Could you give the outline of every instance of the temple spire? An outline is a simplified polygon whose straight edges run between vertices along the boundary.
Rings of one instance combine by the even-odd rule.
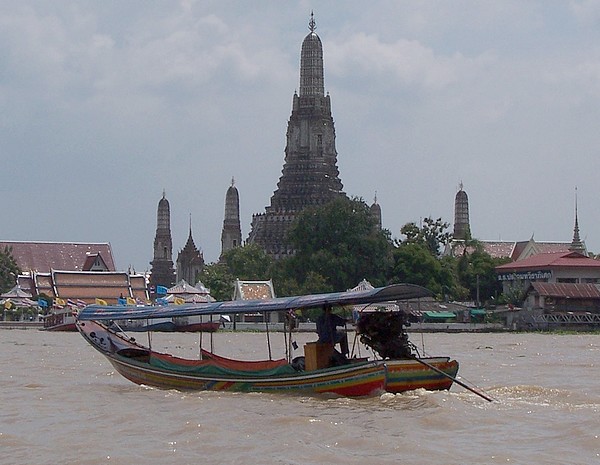
[[[459,189],[455,197],[454,223],[453,240],[466,240],[470,238],[469,203],[467,194],[464,190],[463,182],[461,181],[459,185]]]
[[[163,195],[158,204],[157,213],[157,225],[154,243],[154,248],[153,261],[149,263],[152,265],[151,271],[150,282],[151,286],[161,286],[170,287],[175,282],[175,271],[173,270],[172,251],[172,240],[170,224],[170,206],[163,188]]]
[[[577,186],[575,189],[575,220],[573,237],[571,245],[569,248],[569,250],[581,253],[581,254],[586,255],[586,250],[585,246],[581,240],[578,222],[578,207],[577,190]]]
[[[315,32],[316,25],[312,11],[309,25],[310,32],[305,38],[302,44],[300,70],[300,97],[306,96],[317,97],[325,97],[324,86],[323,57],[322,43],[319,37]]]

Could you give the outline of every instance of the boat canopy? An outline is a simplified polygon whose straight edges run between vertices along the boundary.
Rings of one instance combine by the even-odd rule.
[[[353,291],[286,297],[262,300],[239,300],[218,302],[195,303],[178,305],[156,306],[112,306],[90,305],[81,310],[78,315],[78,320],[100,320],[145,319],[193,316],[195,315],[221,315],[256,312],[272,312],[310,308],[317,308],[326,305],[355,305],[413,299],[432,296],[432,292],[423,287],[411,284],[395,284],[389,286],[360,291]]]

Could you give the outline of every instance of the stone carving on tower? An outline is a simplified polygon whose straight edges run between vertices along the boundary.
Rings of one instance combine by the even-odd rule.
[[[232,178],[231,186],[227,190],[225,202],[225,213],[221,238],[221,259],[226,251],[242,245],[242,239],[240,221],[239,198],[239,193],[234,184],[234,179]]]
[[[179,253],[177,259],[177,281],[178,283],[184,280],[188,283],[193,283],[197,282],[198,276],[203,270],[205,264],[202,252],[197,248],[193,240],[192,236],[191,217],[190,222],[189,235],[186,243],[183,249]]]
[[[172,253],[172,239],[170,227],[170,206],[168,201],[165,196],[165,192],[163,190],[163,196],[159,202],[157,213],[157,226],[154,244],[154,257],[152,262],[150,262],[151,266],[150,285],[153,287],[159,286],[170,287],[175,283],[175,272],[173,268]]]
[[[335,145],[335,132],[329,95],[325,95],[324,88],[323,52],[321,40],[315,31],[316,25],[312,12],[308,35],[304,38],[301,49],[299,94],[294,93],[291,115],[287,126],[285,156],[282,174],[269,204],[264,213],[253,215],[248,242],[257,244],[264,248],[267,253],[275,258],[280,258],[293,254],[294,250],[286,240],[286,235],[289,227],[299,213],[307,207],[322,205],[340,196],[345,196],[337,165],[337,153]]]
[[[455,197],[455,208],[454,223],[453,240],[465,240],[470,239],[471,234],[469,220],[469,207],[467,194],[463,189],[463,185],[461,181],[457,194]]]

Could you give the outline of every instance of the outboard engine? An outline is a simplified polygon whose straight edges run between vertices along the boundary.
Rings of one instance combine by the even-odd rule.
[[[412,345],[409,341],[406,327],[410,325],[406,315],[402,312],[366,312],[361,314],[356,325],[356,330],[360,337],[361,342],[375,351],[384,359],[406,359],[415,358],[412,349]]]

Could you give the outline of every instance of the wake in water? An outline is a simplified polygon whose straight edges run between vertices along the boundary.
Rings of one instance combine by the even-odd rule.
[[[497,387],[489,390],[499,401],[502,405],[510,407],[534,406],[541,407],[548,407],[554,409],[572,411],[583,409],[590,409],[596,412],[600,412],[600,399],[596,398],[591,398],[585,393],[560,389],[531,385],[518,385],[516,386]]]

